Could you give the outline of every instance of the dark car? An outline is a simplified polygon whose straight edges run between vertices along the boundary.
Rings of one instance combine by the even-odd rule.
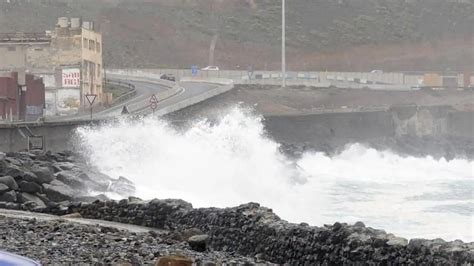
[[[161,79],[167,80],[175,82],[176,80],[174,76],[170,74],[164,74],[160,76],[160,80]]]
[[[4,266],[40,266],[41,264],[35,261],[25,257],[3,251],[0,250],[0,265]]]

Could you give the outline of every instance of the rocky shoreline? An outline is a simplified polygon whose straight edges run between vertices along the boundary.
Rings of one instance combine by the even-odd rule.
[[[109,200],[104,196],[89,197],[88,192],[113,192],[125,195],[134,191],[134,185],[125,178],[117,180],[86,170],[72,153],[23,153],[0,153],[0,208],[31,211],[59,215],[74,215],[79,217],[111,221],[165,230],[165,234],[149,233],[138,234],[99,226],[94,227],[59,221],[43,221],[31,219],[16,219],[0,216],[0,228],[3,234],[0,240],[0,248],[35,258],[46,264],[61,261],[105,264],[116,263],[129,263],[133,265],[154,264],[159,256],[181,254],[198,264],[214,265],[221,263],[254,265],[260,263],[271,263],[293,265],[306,265],[329,264],[333,265],[367,263],[376,265],[401,264],[466,265],[474,263],[474,243],[465,243],[459,240],[448,242],[438,239],[433,240],[415,239],[408,240],[366,226],[361,222],[351,225],[340,223],[318,227],[305,224],[292,224],[280,219],[272,210],[255,203],[250,203],[232,208],[193,208],[190,203],[180,200],[159,200],[145,201],[132,197],[118,201]]]
[[[252,265],[256,264],[267,265],[273,264],[227,252],[215,251],[196,251],[192,249],[191,242],[174,240],[169,234],[160,234],[153,231],[137,233],[105,226],[92,226],[61,220],[45,221],[33,218],[13,218],[0,215],[0,229],[2,233],[0,240],[0,249],[31,258],[45,265],[76,265],[80,263],[98,265],[161,265],[158,261],[165,259],[186,262],[190,265],[194,263],[198,265],[214,265],[221,263],[240,265]]]

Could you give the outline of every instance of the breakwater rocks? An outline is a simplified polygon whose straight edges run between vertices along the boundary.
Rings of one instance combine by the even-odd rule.
[[[106,199],[105,196],[90,197],[90,192],[100,193],[107,192],[114,192],[119,194],[128,195],[132,194],[135,189],[134,185],[125,178],[113,179],[92,170],[84,170],[88,168],[84,165],[70,152],[53,153],[49,152],[37,152],[29,153],[25,152],[13,153],[0,153],[0,208],[29,210],[34,211],[40,211],[46,208],[58,208],[66,210],[67,206],[73,201],[82,202],[92,201],[98,198]]]
[[[337,265],[358,263],[389,264],[467,265],[474,262],[474,243],[463,243],[462,241],[446,242],[440,239],[431,240],[415,239],[408,241],[385,232],[367,227],[361,222],[351,225],[340,223],[316,227],[305,224],[292,224],[282,220],[269,209],[255,203],[251,203],[232,208],[206,208],[194,209],[191,204],[181,200],[154,200],[146,202],[136,198],[130,198],[119,201],[97,201],[90,203],[83,203],[68,207],[68,213],[80,213],[83,217],[127,223],[169,230],[169,238],[184,241],[199,233],[192,234],[196,231],[205,233],[207,249],[231,252],[279,264],[300,265],[314,265],[318,264]],[[47,210],[54,213],[54,208]]]

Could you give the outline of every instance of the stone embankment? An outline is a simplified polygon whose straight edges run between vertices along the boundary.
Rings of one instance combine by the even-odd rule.
[[[314,265],[320,263],[336,265],[363,263],[385,264],[389,263],[404,264],[458,265],[470,263],[474,263],[474,243],[463,243],[462,241],[446,242],[440,239],[431,240],[417,239],[408,240],[366,226],[361,222],[351,225],[340,223],[316,227],[305,224],[292,224],[282,220],[269,209],[255,203],[251,203],[232,208],[219,209],[215,208],[194,209],[191,204],[181,200],[154,200],[145,202],[135,198],[118,201],[97,201],[69,207],[68,213],[80,213],[83,217],[108,220],[170,230],[178,239],[183,238],[191,230],[202,231],[208,235],[209,247],[213,250],[229,251],[279,264],[300,265]],[[47,210],[54,213],[56,210]]]
[[[193,208],[191,204],[182,200],[157,200],[145,201],[132,197],[118,201],[87,197],[85,192],[91,185],[95,190],[111,188],[91,178],[72,163],[74,159],[69,153],[46,153],[36,154],[18,153],[14,154],[2,154],[0,160],[0,203],[0,208],[21,209],[59,215],[69,215],[136,225],[165,230],[163,235],[134,235],[130,233],[98,227],[93,228],[54,221],[45,224],[41,221],[18,221],[20,230],[15,228],[15,221],[0,217],[0,226],[4,232],[0,245],[11,251],[34,255],[36,259],[53,258],[68,261],[76,258],[82,262],[95,263],[114,263],[125,262],[135,264],[149,263],[157,258],[158,254],[170,254],[169,249],[193,258],[194,263],[208,261],[217,264],[222,261],[253,264],[263,262],[292,265],[309,265],[326,264],[330,265],[363,264],[385,265],[390,264],[468,265],[474,263],[474,243],[465,243],[461,241],[446,242],[440,239],[431,240],[417,239],[407,240],[379,230],[367,227],[361,222],[351,225],[339,223],[317,227],[306,224],[292,224],[280,219],[273,211],[254,202],[231,208]],[[109,182],[115,182],[117,191],[132,191],[132,186],[124,179],[120,182],[102,177]],[[94,250],[104,251],[104,256],[95,255]],[[75,175],[65,175],[74,168]],[[56,243],[56,248],[51,247],[52,243]]]

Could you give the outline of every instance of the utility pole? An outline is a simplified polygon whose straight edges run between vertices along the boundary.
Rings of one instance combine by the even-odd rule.
[[[286,23],[285,19],[286,15],[285,9],[286,3],[285,5],[285,0],[282,0],[282,87],[286,87]]]

